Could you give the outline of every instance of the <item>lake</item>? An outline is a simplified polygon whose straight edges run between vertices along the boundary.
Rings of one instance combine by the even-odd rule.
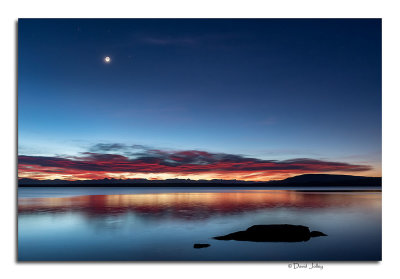
[[[381,243],[382,239],[381,222],[381,192],[371,188],[361,191],[348,191],[352,188],[288,188],[282,189],[260,188],[216,188],[212,187],[170,188],[154,187],[138,188],[116,187],[86,188],[50,187],[18,188],[18,261],[25,261],[290,261],[327,261],[331,260],[348,261],[381,261]],[[258,242],[212,239],[215,237],[246,229],[251,226],[261,224],[284,224],[303,225],[328,235],[300,242]],[[199,249],[193,249],[194,243],[208,243],[210,247]]]

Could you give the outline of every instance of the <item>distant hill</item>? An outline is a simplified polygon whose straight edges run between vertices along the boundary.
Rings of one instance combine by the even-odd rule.
[[[18,185],[23,187],[44,186],[49,186],[60,187],[64,186],[83,187],[81,186],[90,187],[114,186],[123,187],[143,187],[147,186],[176,187],[204,186],[211,187],[226,187],[245,186],[256,187],[283,186],[287,187],[308,186],[382,186],[382,177],[371,177],[344,175],[316,174],[305,174],[288,178],[283,180],[279,180],[264,182],[245,181],[235,180],[200,180],[178,179],[157,180],[137,179],[128,179],[124,180],[116,179],[89,180],[85,181],[46,180],[37,180],[24,178],[18,180]]]
[[[269,181],[267,184],[277,186],[382,186],[382,177],[366,177],[362,176],[340,175],[318,174],[305,174],[297,176],[278,181]]]

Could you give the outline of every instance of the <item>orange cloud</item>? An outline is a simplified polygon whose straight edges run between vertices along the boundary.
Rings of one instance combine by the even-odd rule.
[[[21,156],[19,158],[18,172],[20,178],[79,180],[113,178],[154,178],[158,179],[177,178],[204,179],[230,179],[260,181],[266,181],[272,179],[282,179],[294,175],[310,173],[352,173],[372,170],[371,166],[319,160],[304,158],[299,158],[288,160],[265,160],[224,153],[212,153],[197,150],[177,151],[167,151],[152,149],[146,149],[139,153],[126,153],[127,146],[119,144],[112,145],[96,145],[95,152],[84,152],[81,156],[73,157]],[[122,150],[128,155],[116,154]],[[113,154],[105,152],[113,152]]]

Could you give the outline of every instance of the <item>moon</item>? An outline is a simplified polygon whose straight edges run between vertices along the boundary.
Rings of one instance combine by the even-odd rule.
[[[111,58],[108,56],[107,55],[104,59],[105,64],[106,63],[110,63],[111,62]]]

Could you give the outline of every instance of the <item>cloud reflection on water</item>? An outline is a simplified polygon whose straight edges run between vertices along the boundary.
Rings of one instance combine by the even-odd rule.
[[[69,197],[35,198],[20,198],[18,208],[19,214],[61,213],[78,211],[88,216],[109,215],[116,215],[131,212],[138,214],[150,214],[154,218],[167,216],[171,218],[188,219],[205,219],[217,215],[225,215],[238,214],[262,209],[275,208],[319,209],[330,208],[348,208],[355,207],[376,208],[381,206],[380,201],[372,192],[354,194],[347,193],[301,192],[297,191],[263,190],[254,191],[211,193],[163,193],[141,194],[103,195],[89,195]],[[347,196],[344,200],[343,194]]]

